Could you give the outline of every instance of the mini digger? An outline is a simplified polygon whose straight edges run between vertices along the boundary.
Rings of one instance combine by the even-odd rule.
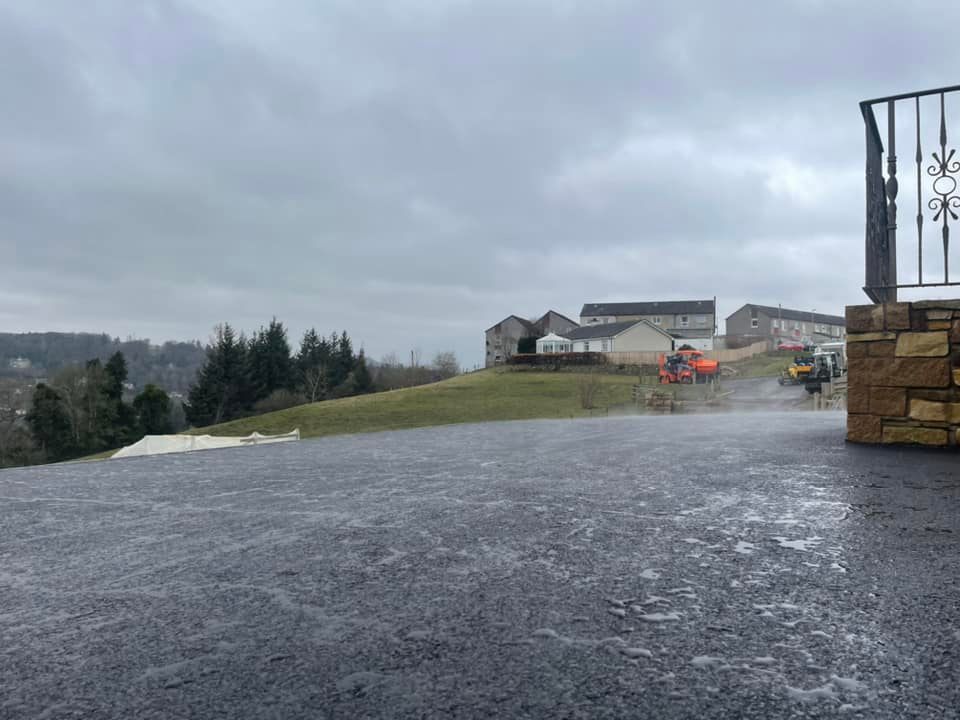
[[[796,356],[793,363],[789,367],[782,371],[778,381],[780,385],[799,385],[805,383],[815,363],[814,357],[810,356]]]

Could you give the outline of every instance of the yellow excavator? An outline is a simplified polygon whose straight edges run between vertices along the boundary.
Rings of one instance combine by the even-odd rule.
[[[779,385],[797,385],[805,383],[814,365],[814,358],[811,356],[796,356],[793,363],[783,371],[778,379]]]

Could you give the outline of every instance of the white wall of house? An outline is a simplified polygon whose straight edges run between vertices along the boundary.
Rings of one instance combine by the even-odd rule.
[[[641,322],[629,328],[613,339],[613,343],[609,351],[626,352],[659,351],[671,351],[674,345],[673,339],[653,327]]]
[[[713,338],[676,338],[674,342],[677,348],[681,347],[683,345],[688,345],[698,350],[707,351],[715,349],[714,340]]]
[[[573,352],[633,352],[656,351],[670,351],[674,349],[674,343],[673,339],[654,328],[644,323],[638,323],[614,337],[582,339],[575,340],[573,344]]]

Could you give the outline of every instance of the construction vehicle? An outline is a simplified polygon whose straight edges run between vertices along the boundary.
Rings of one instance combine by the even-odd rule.
[[[806,380],[809,373],[814,365],[814,359],[811,355],[806,357],[800,356],[795,356],[794,361],[789,367],[783,370],[778,380],[779,385],[794,385],[803,384]]]
[[[807,375],[804,385],[807,392],[811,394],[822,392],[822,385],[842,376],[846,373],[846,360],[844,344],[830,343],[831,347],[821,346],[813,355],[814,363]]]
[[[676,354],[683,358],[684,363],[690,366],[694,371],[694,382],[703,383],[720,376],[720,365],[719,361],[706,358],[702,351],[694,349],[680,349]]]
[[[695,377],[695,371],[685,360],[680,354],[666,355],[662,353],[659,357],[659,384],[671,384],[675,383],[686,384],[693,384]]]

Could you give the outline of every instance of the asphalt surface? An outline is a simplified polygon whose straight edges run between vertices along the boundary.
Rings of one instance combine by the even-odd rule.
[[[810,396],[801,385],[780,385],[776,377],[759,377],[761,378],[724,379],[722,385],[724,391],[734,393],[724,402],[725,408],[745,411],[754,410],[766,411],[775,410],[809,409],[811,405]]]
[[[440,428],[181,455],[0,471],[0,718],[791,718],[798,717],[954,718],[960,707],[960,455],[844,445],[842,414],[793,412],[525,422]]]

